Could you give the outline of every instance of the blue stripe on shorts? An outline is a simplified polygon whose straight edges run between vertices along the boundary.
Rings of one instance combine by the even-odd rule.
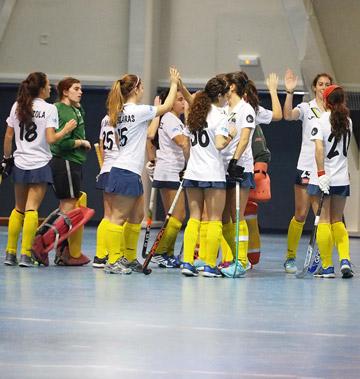
[[[169,181],[165,181],[153,180],[152,185],[153,188],[157,188],[162,189],[160,188],[171,189],[178,189],[180,185],[180,183],[179,182]]]
[[[199,181],[187,179],[183,179],[183,187],[186,188],[196,188],[205,189],[209,188],[224,189],[226,188],[226,182],[214,181]]]
[[[107,184],[105,188],[105,192],[109,193],[113,193],[119,195],[133,197],[140,197],[143,193],[143,187],[141,177],[137,174],[128,170],[123,169],[115,167],[112,167],[110,173]]]
[[[244,172],[243,176],[244,176],[243,180],[240,181],[240,187],[243,188],[247,188],[254,189],[256,185],[255,184],[254,177],[253,173],[249,172]],[[230,178],[227,174],[226,179],[226,188],[229,189],[235,188],[236,184],[236,181],[232,178]]]
[[[108,182],[108,177],[109,179],[110,172],[105,172],[98,176],[96,180],[96,189],[103,190],[105,190],[106,186]]]
[[[40,184],[44,183],[51,184],[53,183],[53,178],[51,168],[49,164],[47,164],[40,168],[28,170],[24,170],[19,168],[15,166],[13,168],[13,182],[21,184]]]
[[[350,196],[350,187],[349,185],[346,185],[342,186],[330,186],[329,195],[334,195],[346,197]],[[321,195],[321,191],[318,185],[310,184],[307,187],[307,193],[311,196],[319,196]]]

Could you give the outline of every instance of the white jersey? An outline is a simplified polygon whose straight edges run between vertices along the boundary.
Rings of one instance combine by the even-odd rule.
[[[244,172],[253,172],[254,164],[253,166],[252,143],[252,138],[256,124],[256,116],[254,110],[250,104],[241,99],[237,105],[231,110],[229,116],[229,122],[233,124],[237,128],[237,133],[233,140],[229,144],[222,152],[223,160],[223,165],[226,171],[229,163],[233,156],[235,152],[239,142],[242,129],[250,127],[251,131],[248,143],[243,153],[240,157],[238,161],[237,165],[244,167]]]
[[[14,153],[14,158],[16,167],[25,170],[35,169],[43,167],[51,160],[52,156],[49,145],[46,140],[46,129],[51,128],[58,129],[58,115],[56,107],[39,98],[34,98],[32,107],[33,113],[32,124],[26,128],[24,124],[19,122],[16,114],[17,102],[13,104],[10,114],[6,121],[8,126],[14,129],[15,137],[16,149]]]
[[[145,151],[147,136],[148,121],[152,119],[156,116],[157,109],[155,106],[147,105],[139,105],[132,103],[126,103],[123,110],[120,114],[116,128],[119,134],[120,142],[119,154],[117,156],[113,164],[113,167],[129,170],[139,175],[141,175],[144,165]]]
[[[322,112],[318,106],[315,99],[312,99],[309,103],[305,102],[301,103],[296,107],[300,113],[299,118],[302,122],[302,141],[300,153],[298,160],[297,167],[298,170],[307,171],[311,172],[316,171],[315,150],[314,143],[310,140],[312,128],[317,125],[317,119],[321,116]]]
[[[103,143],[104,155],[104,159],[103,164],[101,168],[100,174],[107,173],[105,172],[110,172],[112,166],[119,153],[118,142],[119,144],[119,138],[116,137],[117,130],[109,124],[109,116],[107,115],[101,120],[101,128],[99,138]]]
[[[165,181],[179,181],[179,172],[182,171],[185,165],[185,160],[182,148],[176,144],[173,140],[176,136],[182,135],[184,130],[184,126],[180,119],[170,112],[167,112],[161,119],[158,131],[159,139],[159,148],[156,152],[156,164],[154,174],[154,180]]]
[[[211,104],[211,108],[206,119],[207,126],[194,134],[189,132],[187,128],[185,133],[190,136],[191,140],[190,149],[190,155],[186,170],[184,175],[184,179],[203,181],[226,182],[224,166],[223,167],[221,152],[215,147],[215,138],[218,134],[227,137],[229,132],[227,116],[223,109],[215,106]]]
[[[318,121],[317,125],[314,126],[311,132],[311,141],[318,140],[323,141],[324,147],[324,165],[325,173],[331,177],[330,186],[344,186],[350,184],[349,178],[347,154],[350,142],[350,139],[352,131],[352,123],[349,118],[350,123],[348,132],[337,142],[331,131],[330,116],[330,112],[324,112]],[[315,172],[310,175],[310,184],[318,184],[318,179]]]
[[[269,110],[261,106],[259,106],[255,116],[255,124],[258,125],[263,124],[267,125],[271,123],[273,115],[273,111],[271,110]],[[229,105],[226,105],[224,108],[225,112],[228,114],[232,113],[231,112],[229,113]]]

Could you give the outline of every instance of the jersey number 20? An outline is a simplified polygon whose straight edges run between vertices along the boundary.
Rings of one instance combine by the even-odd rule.
[[[333,139],[334,141],[331,147],[327,156],[328,159],[332,159],[334,157],[339,155],[340,154],[338,150],[336,149],[337,147],[338,142],[335,137],[335,136],[332,132],[328,138],[328,142],[332,142]],[[342,141],[343,141],[342,152],[345,157],[347,157],[347,153],[349,146],[351,133],[349,129],[343,136]]]

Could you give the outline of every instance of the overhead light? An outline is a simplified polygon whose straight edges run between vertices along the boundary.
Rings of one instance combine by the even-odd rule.
[[[238,58],[239,66],[258,66],[260,61],[259,58],[259,56],[255,55],[238,55]]]

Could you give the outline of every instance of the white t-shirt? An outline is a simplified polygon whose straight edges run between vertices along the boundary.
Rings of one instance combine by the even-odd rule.
[[[263,124],[267,125],[271,123],[273,115],[273,111],[263,108],[265,107],[259,106],[255,118],[255,124],[258,125]]]
[[[227,116],[223,109],[212,105],[206,119],[207,126],[193,134],[186,128],[185,134],[191,137],[190,151],[190,155],[184,177],[186,179],[200,181],[205,181],[226,182],[224,167],[222,161],[222,157],[221,152],[215,147],[215,139],[216,135],[222,135],[227,137],[229,132]]]
[[[300,153],[297,165],[297,169],[304,171],[309,171],[311,172],[316,171],[315,150],[314,143],[310,140],[312,128],[317,125],[317,121],[322,113],[320,109],[317,104],[315,98],[308,103],[304,102],[296,106],[300,113],[299,118],[302,122],[302,141]]]
[[[22,122],[21,124],[16,116],[17,102],[13,104],[10,114],[6,121],[8,126],[14,129],[15,137],[16,149],[14,153],[15,166],[24,170],[28,170],[40,168],[46,165],[51,160],[52,156],[49,145],[46,140],[46,129],[51,128],[58,129],[58,115],[56,107],[39,98],[34,98],[32,107],[33,111],[32,123],[27,129]]]
[[[311,141],[320,140],[324,142],[324,163],[325,173],[331,177],[330,186],[342,186],[350,184],[349,178],[347,154],[352,131],[352,123],[350,119],[349,131],[337,142],[331,131],[330,116],[330,112],[324,112],[318,121],[316,126],[314,124],[311,134]],[[315,170],[310,177],[310,184],[318,184],[318,179]]]
[[[151,105],[140,105],[132,103],[128,103],[124,105],[123,112],[120,113],[116,128],[119,134],[120,145],[119,152],[112,166],[114,167],[125,169],[141,175],[144,165],[145,151],[147,136],[148,121],[152,119],[156,116],[157,108]]]
[[[101,120],[101,128],[100,132],[99,139],[103,141],[104,155],[104,159],[100,174],[102,174],[110,171],[114,161],[117,157],[119,153],[118,143],[120,139],[116,137],[117,130],[109,124],[109,116],[107,115]]]
[[[244,167],[244,172],[253,172],[254,164],[253,166],[252,143],[252,138],[256,124],[256,116],[254,110],[250,104],[241,99],[237,105],[231,110],[229,108],[229,115],[228,113],[229,122],[233,124],[237,129],[237,133],[233,140],[229,144],[226,148],[222,150],[223,161],[223,165],[226,171],[229,163],[233,156],[235,152],[240,139],[241,131],[244,128],[250,128],[251,130],[249,140],[244,152],[240,157],[238,161],[237,165]]]
[[[176,144],[173,140],[176,136],[183,134],[184,126],[181,120],[172,113],[168,112],[162,116],[158,131],[159,139],[159,148],[156,152],[156,164],[154,174],[154,179],[161,181],[179,181],[179,172],[185,167],[185,160],[182,148]]]

